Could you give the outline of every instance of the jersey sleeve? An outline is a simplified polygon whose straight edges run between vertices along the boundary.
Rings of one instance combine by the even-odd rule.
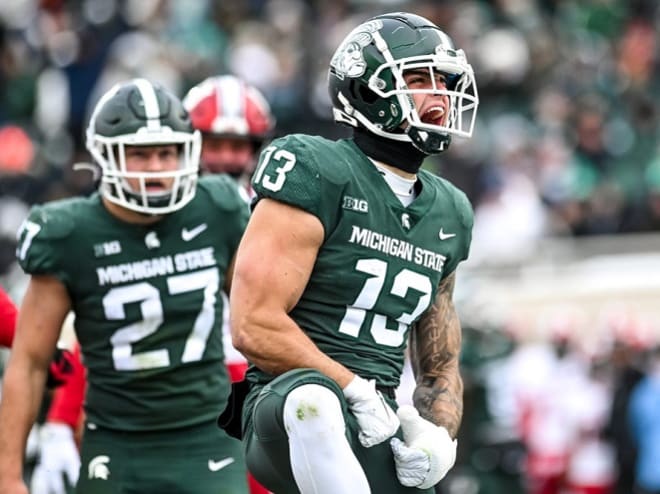
[[[327,233],[336,219],[339,187],[325,176],[319,161],[333,159],[333,154],[330,146],[309,136],[301,135],[290,135],[273,141],[260,155],[259,163],[253,176],[252,185],[257,197],[253,204],[264,198],[270,198],[301,209],[319,218]]]
[[[68,208],[61,207],[57,204],[52,203],[47,205],[33,207],[18,232],[18,239],[17,256],[19,264],[26,273],[32,275],[52,275],[57,277],[62,281],[66,283],[67,276],[62,264],[68,250],[61,244],[74,229],[75,221]]]
[[[7,347],[11,347],[14,338],[17,314],[17,308],[4,289],[0,288],[0,346]]]
[[[474,221],[474,216],[473,209],[469,200],[465,194],[460,189],[453,187],[453,202],[455,207],[455,211],[462,230],[460,237],[460,243],[457,249],[456,255],[451,257],[447,263],[443,278],[455,271],[459,263],[468,258],[472,237],[472,229]]]

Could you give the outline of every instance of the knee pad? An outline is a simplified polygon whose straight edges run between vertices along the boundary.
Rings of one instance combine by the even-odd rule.
[[[313,437],[318,440],[319,435],[333,434],[338,433],[343,435],[345,430],[345,424],[341,409],[341,405],[338,397],[332,390],[324,386],[316,384],[304,384],[291,391],[285,399],[283,410],[283,420],[288,436],[295,435],[302,438]]]

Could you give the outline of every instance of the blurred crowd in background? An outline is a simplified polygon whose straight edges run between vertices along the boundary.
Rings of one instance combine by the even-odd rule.
[[[465,385],[463,422],[459,434],[457,465],[441,483],[441,494],[656,494],[659,484],[658,453],[660,449],[660,418],[658,412],[660,401],[660,348],[648,345],[637,337],[634,321],[625,318],[614,322],[612,344],[594,353],[587,353],[571,332],[577,328],[571,325],[555,326],[547,339],[530,340],[523,335],[504,331],[486,331],[481,327],[464,326],[462,373]]]
[[[428,158],[424,165],[452,181],[468,193],[476,212],[471,264],[508,264],[531,255],[541,239],[660,232],[660,9],[657,0],[307,0],[260,0],[228,1],[194,0],[1,0],[0,5],[0,278],[11,294],[13,290],[15,234],[30,205],[94,190],[94,175],[87,169],[75,171],[73,164],[90,162],[83,143],[88,114],[99,96],[115,82],[139,75],[157,81],[182,96],[190,87],[211,75],[234,73],[259,88],[268,99],[279,124],[275,135],[300,132],[343,138],[346,131],[332,122],[326,79],[329,57],[350,28],[372,15],[395,10],[412,11],[437,23],[464,49],[475,71],[481,103],[474,137],[465,143],[455,140],[447,154]],[[447,492],[517,493],[523,487],[537,494],[592,492],[569,486],[570,451],[580,451],[579,444],[600,452],[600,472],[610,490],[626,465],[621,465],[620,439],[611,424],[627,427],[627,418],[611,414],[627,412],[628,394],[656,360],[646,358],[651,347],[615,337],[608,353],[567,365],[555,352],[561,339],[545,341],[545,351],[530,360],[543,368],[514,365],[520,340],[506,332],[486,332],[468,327],[466,331],[466,424],[463,428],[463,462],[445,484]],[[561,431],[558,457],[533,461],[534,425],[543,423],[538,414],[539,395],[552,398],[561,396],[571,409],[570,396],[589,397],[589,410],[573,411],[583,421],[570,426],[551,405],[540,408],[553,415],[539,431]],[[518,379],[537,376],[527,397],[513,396],[509,389],[527,389]],[[529,476],[535,468],[553,478],[547,491]],[[552,376],[553,389],[542,388],[540,376]],[[627,353],[624,366],[613,356],[623,346]],[[478,481],[478,476],[499,475],[499,480]],[[567,383],[555,376],[579,376]]]
[[[179,95],[210,74],[235,73],[263,91],[278,118],[278,134],[301,131],[339,137],[344,130],[332,125],[326,78],[329,57],[350,27],[370,16],[388,10],[410,10],[437,22],[466,52],[476,72],[481,102],[475,137],[466,143],[455,142],[449,153],[428,160],[427,166],[437,170],[466,190],[479,214],[474,236],[491,236],[503,223],[509,226],[505,256],[515,255],[515,244],[524,249],[529,239],[547,235],[585,235],[660,230],[660,150],[658,145],[660,77],[658,67],[660,11],[655,0],[441,0],[404,2],[392,0],[256,0],[234,1],[189,0],[184,2],[157,0],[4,0],[0,6],[0,164],[2,175],[1,193],[32,203],[89,190],[92,180],[88,174],[72,172],[72,163],[87,160],[83,145],[84,127],[91,107],[101,93],[116,81],[138,75],[157,80]]]

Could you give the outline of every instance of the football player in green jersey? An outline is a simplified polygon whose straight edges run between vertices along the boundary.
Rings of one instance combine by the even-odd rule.
[[[405,12],[376,16],[354,29],[339,46],[330,63],[329,84],[336,120],[354,127],[354,137],[334,142],[316,136],[294,135],[277,139],[263,150],[252,181],[258,199],[238,250],[231,295],[231,314],[234,343],[252,363],[247,375],[249,389],[242,407],[242,432],[248,467],[261,483],[276,493],[429,493],[455,463],[456,437],[462,413],[462,382],[459,374],[460,324],[452,302],[456,266],[468,256],[473,214],[465,194],[443,179],[419,168],[425,156],[445,151],[453,136],[470,137],[479,101],[471,66],[445,33],[428,20]],[[398,408],[393,399],[409,344],[416,376],[415,405]]]
[[[217,410],[225,405],[230,386],[223,360],[221,325],[223,308],[220,290],[228,291],[234,255],[250,214],[232,179],[216,175],[198,178],[200,138],[180,100],[160,86],[141,78],[113,86],[97,103],[87,130],[87,147],[102,170],[99,192],[89,197],[68,199],[34,207],[19,233],[18,260],[31,279],[20,310],[15,342],[5,376],[0,415],[0,493],[27,494],[20,475],[26,434],[37,413],[47,368],[63,321],[70,309],[75,313],[75,329],[87,370],[86,423],[81,449],[81,468],[76,492],[88,494],[125,492],[211,494],[248,492],[241,444],[214,427]]]

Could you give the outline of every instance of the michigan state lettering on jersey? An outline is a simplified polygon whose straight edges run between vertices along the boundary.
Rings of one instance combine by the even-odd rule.
[[[308,284],[291,316],[324,352],[363,377],[375,378],[380,385],[397,386],[402,369],[408,329],[434,301],[439,283],[468,255],[473,219],[472,209],[465,195],[447,181],[421,169],[418,175],[418,197],[407,207],[403,206],[366,155],[350,140],[330,141],[319,137],[292,135],[275,141],[263,151],[253,177],[253,185],[258,199],[268,197],[300,208],[316,216],[324,226],[325,238]],[[250,379],[262,382],[271,378],[251,368]]]
[[[237,248],[249,215],[248,208],[230,177],[209,176],[200,179],[195,198],[186,207],[149,226],[123,223],[107,212],[97,193],[88,198],[74,198],[34,207],[21,230],[18,249],[19,262],[27,273],[50,275],[61,280],[69,292],[76,315],[75,328],[88,372],[86,410],[89,421],[109,428],[123,430],[150,430],[186,426],[214,419],[226,400],[229,386],[224,364],[221,330],[223,304],[219,292],[225,282],[224,276]]]

